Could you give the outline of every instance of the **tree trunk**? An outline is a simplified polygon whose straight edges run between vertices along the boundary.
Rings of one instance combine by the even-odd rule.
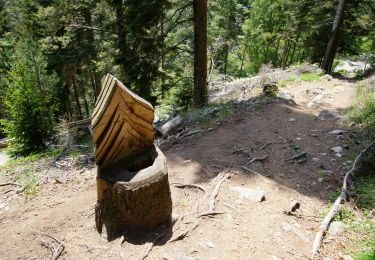
[[[83,115],[80,102],[79,100],[79,96],[77,86],[73,75],[73,79],[71,81],[73,87],[75,99],[76,101],[77,110],[79,114],[79,119],[83,119]]]
[[[342,24],[344,16],[344,14],[347,4],[347,0],[340,0],[336,13],[336,14],[333,25],[332,30],[325,54],[322,64],[322,68],[326,73],[330,73],[332,69],[332,66],[336,52],[337,48],[338,40],[339,30]]]
[[[96,227],[99,233],[101,233],[103,224],[106,228],[108,240],[112,240],[118,237],[124,233],[133,230],[150,230],[163,223],[170,223],[171,219],[172,203],[168,179],[168,175],[165,155],[157,148],[153,147],[149,151],[134,159],[134,163],[142,169],[138,171],[126,171],[122,169],[115,168],[102,171],[98,170],[97,185],[98,198],[95,210],[96,223]],[[150,158],[154,160],[151,166],[147,167],[150,163]]]
[[[207,0],[193,0],[194,18],[194,82],[194,105],[197,107],[201,106],[207,103],[208,98],[207,95]]]

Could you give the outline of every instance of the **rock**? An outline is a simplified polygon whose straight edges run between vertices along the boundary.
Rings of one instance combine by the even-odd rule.
[[[297,120],[295,118],[291,118],[287,121],[290,122],[295,122]]]
[[[318,165],[317,166],[321,165],[321,162],[319,158],[313,158],[312,160],[314,164]]]
[[[301,137],[297,137],[294,139],[298,140],[302,140],[302,138]]]
[[[278,99],[279,98],[283,100],[287,102],[286,103],[290,104],[291,105],[296,105],[296,102],[294,100],[294,96],[290,93],[286,91],[280,91],[278,95]]]
[[[231,190],[238,192],[240,195],[240,199],[244,198],[245,199],[251,202],[260,202],[265,200],[265,191],[251,189],[247,188],[239,187],[231,187]]]
[[[333,118],[334,116],[334,114],[328,110],[322,110],[319,112],[319,116],[317,116],[321,119]]]
[[[324,80],[329,81],[330,81],[334,78],[330,75],[328,74],[326,74],[322,76],[318,79],[322,81]]]
[[[160,128],[160,132],[161,132],[163,136],[167,136],[167,135],[175,133],[179,128],[182,124],[183,123],[183,119],[181,116],[177,116],[166,123]]]
[[[299,229],[296,224],[291,225],[283,222],[281,228],[285,231],[293,233],[299,237],[302,240],[307,243],[310,241],[309,237],[303,232],[300,230]]]
[[[334,130],[330,132],[329,133],[333,135],[341,135],[345,133],[345,131],[337,129],[338,130]]]
[[[318,181],[319,183],[323,182],[324,178],[319,178]]]
[[[341,234],[344,230],[345,226],[342,222],[338,221],[335,221],[331,223],[329,228],[328,231],[329,234],[335,236]]]
[[[337,157],[342,157],[343,149],[341,146],[339,146],[331,148],[331,151],[333,151]]]
[[[293,200],[290,204],[286,210],[284,210],[285,213],[289,215],[290,214],[297,211],[300,207],[300,203],[296,200]]]
[[[351,256],[347,255],[345,255],[341,258],[344,260],[354,260]]]

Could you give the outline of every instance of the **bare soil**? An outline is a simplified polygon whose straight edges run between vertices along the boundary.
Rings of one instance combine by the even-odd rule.
[[[335,156],[329,149],[336,146],[346,147],[344,155],[351,151],[349,139],[338,139],[329,132],[335,129],[347,130],[349,134],[355,130],[341,124],[340,116],[351,104],[355,95],[354,83],[334,79],[330,81],[306,82],[296,82],[284,89],[294,95],[297,105],[292,106],[280,101],[276,101],[257,109],[248,106],[240,109],[229,119],[219,125],[213,126],[213,130],[184,138],[162,148],[167,157],[173,202],[173,214],[180,217],[172,229],[159,239],[148,255],[148,259],[309,259],[315,234],[319,227],[322,214],[327,211],[329,194],[341,185],[340,175],[346,171],[344,166],[346,159]],[[36,196],[28,198],[10,191],[16,187],[0,187],[1,202],[4,206],[0,210],[0,259],[43,259],[51,255],[51,250],[42,244],[41,240],[57,246],[47,234],[56,238],[65,246],[60,259],[138,259],[156,235],[152,233],[144,234],[135,239],[123,238],[108,242],[104,233],[101,237],[95,230],[94,209],[96,198],[96,168],[72,168],[66,170],[65,181],[52,180],[40,186]],[[208,209],[208,199],[200,190],[175,188],[174,183],[199,184],[211,193],[218,181],[215,177],[222,172],[231,174],[231,178],[223,182],[216,199],[215,209],[225,213],[210,217],[197,218],[193,213],[197,202],[200,213]],[[351,245],[345,234],[335,237],[327,237],[321,256],[328,256],[334,259],[340,259],[343,250]],[[265,202],[251,202],[243,198],[231,188],[236,186],[265,191]],[[283,213],[294,199],[301,203],[300,217],[289,216]],[[307,152],[307,162],[289,163],[285,160],[295,155],[295,147]],[[199,225],[183,239],[168,243],[168,239],[195,225]],[[321,109],[330,109],[336,116],[319,121],[317,117]],[[259,157],[268,156],[267,161],[250,163],[250,159],[240,149],[247,150],[252,156]],[[311,158],[319,158],[326,169],[333,173],[325,175]],[[323,95],[312,106],[306,107],[317,95]],[[244,166],[258,173],[249,173],[240,166]]]

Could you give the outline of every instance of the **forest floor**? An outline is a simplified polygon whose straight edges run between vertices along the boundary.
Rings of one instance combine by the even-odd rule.
[[[342,123],[341,117],[351,105],[355,97],[355,81],[336,79],[324,80],[292,82],[282,90],[293,94],[296,106],[277,100],[258,106],[242,106],[225,120],[207,127],[203,132],[180,139],[174,139],[161,147],[167,158],[173,203],[173,214],[179,217],[172,230],[158,240],[147,257],[151,259],[310,259],[313,240],[323,215],[328,211],[329,197],[342,183],[341,176],[350,167],[353,156],[357,130]],[[48,245],[59,246],[50,236],[57,239],[64,247],[60,259],[138,259],[157,235],[149,234],[135,241],[128,242],[123,237],[108,243],[105,234],[99,235],[95,229],[94,208],[96,201],[96,168],[92,163],[77,165],[62,159],[57,176],[40,185],[36,194],[32,196],[24,196],[13,191],[18,187],[8,186],[0,187],[1,198],[0,203],[0,259],[41,259],[52,255]],[[320,256],[339,260],[353,244],[348,237],[354,235],[348,228],[339,235],[325,237]],[[208,210],[208,197],[200,190],[188,188],[184,189],[174,187],[176,183],[201,185],[210,194],[220,179],[216,178],[219,173],[231,175],[222,184],[215,202],[215,210],[225,212],[212,217],[196,217],[192,212],[198,208],[199,212]],[[242,187],[265,192],[265,201],[253,202],[238,194]],[[300,203],[299,216],[291,216],[283,213],[295,199]],[[303,151],[307,154],[306,161],[294,162],[287,159]],[[192,229],[185,238],[174,242],[167,241],[187,229]],[[12,170],[3,170],[2,181],[13,181]],[[330,148],[343,146],[343,157],[338,157]],[[330,132],[338,129],[346,131],[340,139]],[[261,158],[267,156],[266,160],[250,163],[250,156]]]

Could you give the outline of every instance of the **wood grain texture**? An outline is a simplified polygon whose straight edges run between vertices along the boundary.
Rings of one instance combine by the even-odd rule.
[[[153,128],[154,110],[151,104],[128,89],[117,79],[108,73],[103,82],[102,89],[99,95],[92,117],[93,138],[95,146],[95,153],[97,165],[100,169],[104,169],[124,159],[141,153],[153,145],[154,137]]]

